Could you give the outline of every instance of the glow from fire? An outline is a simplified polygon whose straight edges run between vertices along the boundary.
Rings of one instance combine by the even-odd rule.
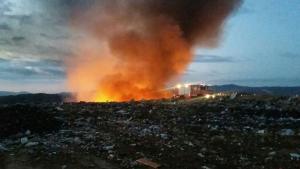
[[[95,101],[96,102],[111,102],[115,100],[115,99],[109,97],[102,94],[98,94],[97,96],[96,94]]]

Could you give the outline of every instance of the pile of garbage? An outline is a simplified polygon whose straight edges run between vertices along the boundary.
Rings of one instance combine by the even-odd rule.
[[[275,168],[293,169],[300,166],[300,99],[296,98],[272,97],[252,97],[246,96],[232,99],[223,97],[208,99],[203,98],[184,101],[148,101],[121,103],[68,103],[52,105],[36,105],[32,107],[20,106],[22,107],[11,106],[1,107],[0,124],[9,130],[0,130],[0,167],[10,169],[11,163],[21,158],[22,164],[28,167],[68,168],[105,168],[109,169],[118,168],[132,169],[137,168],[188,169],[215,169],[254,168],[258,169]],[[36,112],[33,117],[24,113],[25,122],[20,123],[12,122],[22,116],[22,112]],[[2,113],[2,110],[9,110],[13,114]]]

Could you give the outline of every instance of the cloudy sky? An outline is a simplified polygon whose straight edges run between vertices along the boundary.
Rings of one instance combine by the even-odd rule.
[[[70,56],[72,38],[75,37],[70,29],[68,25],[69,9],[70,3],[64,3],[64,1],[56,0],[47,0],[43,1],[35,0],[1,0],[0,3],[0,90],[21,91],[42,91],[51,92],[62,91],[64,90],[65,70],[63,62],[64,58]]]
[[[225,28],[223,39],[219,46],[215,49],[201,49],[197,48],[195,51],[195,60],[186,73],[182,80],[192,82],[197,82],[199,81],[211,84],[224,84],[233,83],[242,85],[261,86],[291,86],[300,85],[300,9],[300,0],[287,0],[283,1],[273,0],[245,0],[245,2],[239,11],[230,19]],[[72,42],[81,35],[70,28],[70,7],[78,4],[78,0],[0,0],[0,90],[17,91],[46,92],[58,92],[66,90],[65,83],[65,74],[64,59],[72,56],[72,52],[75,52]]]

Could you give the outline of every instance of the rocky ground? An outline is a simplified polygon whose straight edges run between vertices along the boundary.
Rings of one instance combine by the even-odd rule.
[[[151,168],[174,169],[295,169],[300,168],[300,98],[296,97],[289,98],[250,96],[246,96],[233,99],[225,97],[212,99],[196,99],[185,101],[157,101],[95,104],[91,103],[77,103],[26,105],[0,105],[0,169],[110,169]]]

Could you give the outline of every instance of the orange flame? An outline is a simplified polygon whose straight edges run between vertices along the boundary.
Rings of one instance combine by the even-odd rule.
[[[101,45],[97,43],[90,43],[94,41],[89,38],[82,45],[80,49],[80,55],[71,61],[73,66],[69,66],[69,86],[79,92],[78,99],[79,100],[103,102],[108,101],[127,101],[133,99],[137,100],[146,99],[157,99],[171,96],[167,92],[163,90],[169,81],[175,78],[185,71],[186,67],[192,58],[189,47],[181,37],[181,32],[175,27],[168,25],[161,27],[161,32],[156,36],[150,36],[147,38],[141,38],[133,33],[116,35],[115,39],[111,43],[113,50],[104,43]]]

